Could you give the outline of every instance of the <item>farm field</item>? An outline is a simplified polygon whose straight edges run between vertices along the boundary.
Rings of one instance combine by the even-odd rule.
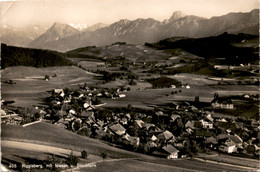
[[[94,85],[100,81],[94,79],[94,76],[97,76],[97,74],[90,73],[78,68],[73,66],[59,67],[40,68],[28,67],[24,67],[21,66],[17,67],[10,67],[1,71],[1,77],[2,84],[1,88],[2,94],[2,98],[6,101],[15,101],[14,106],[29,107],[27,106],[33,105],[42,104],[41,99],[48,95],[47,91],[51,91],[52,89],[56,89],[68,87],[72,88],[77,86],[78,84],[82,84],[86,83]],[[3,82],[10,80],[14,81],[17,84],[8,84]],[[50,79],[48,82],[44,80],[45,75],[49,75]],[[57,75],[54,77],[55,73]]]
[[[204,155],[206,156],[201,155],[197,156],[199,157],[206,160],[210,160],[218,162],[222,162],[231,164],[236,165],[241,165],[241,161],[243,161],[243,166],[245,166],[258,169],[260,168],[259,160],[255,159],[251,159],[238,157],[221,154],[219,154],[217,155],[210,156]]]
[[[126,97],[119,99],[114,100],[108,99],[102,100],[108,104],[105,106],[115,106],[124,107],[130,104],[137,107],[144,107],[173,102],[176,101],[194,101],[195,96],[199,96],[201,102],[209,102],[213,101],[214,93],[219,93],[219,95],[224,96],[240,95],[249,94],[258,94],[256,86],[215,86],[207,86],[200,83],[196,84],[190,84],[191,88],[190,89],[182,88],[171,88],[155,89],[151,89],[131,91],[124,93]],[[177,94],[171,94],[172,91],[177,91]],[[233,89],[229,88],[233,87]],[[181,92],[178,91],[181,90]]]

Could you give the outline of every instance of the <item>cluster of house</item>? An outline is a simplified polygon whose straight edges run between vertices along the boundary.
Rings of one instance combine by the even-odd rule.
[[[19,110],[12,108],[6,108],[2,103],[2,106],[0,110],[1,118],[1,124],[12,125],[23,125],[27,123],[33,122],[42,119],[46,114],[46,112],[36,106],[37,107],[32,107],[21,110]]]
[[[55,89],[50,97],[49,102],[50,106],[43,111],[37,108],[31,113],[34,118],[35,114],[43,114],[45,119],[50,119],[56,126],[76,132],[80,134],[99,139],[105,140],[128,149],[141,152],[165,157],[170,159],[183,157],[187,156],[187,150],[193,151],[196,146],[202,150],[209,149],[229,153],[253,154],[258,157],[260,152],[259,135],[260,128],[259,123],[255,120],[248,120],[242,121],[226,118],[218,118],[213,116],[210,112],[206,112],[199,109],[187,102],[179,102],[173,103],[169,106],[164,108],[141,112],[132,110],[108,110],[104,108],[97,108],[99,105],[93,105],[93,98],[106,95],[105,91],[100,92],[94,88],[91,89],[84,86],[76,94],[75,91],[59,89]],[[9,118],[2,109],[1,114],[2,123],[10,124],[8,120],[14,118],[13,122],[17,121],[17,125],[21,124],[21,117],[16,114],[9,114]],[[217,94],[214,99],[218,99]],[[37,115],[38,119],[42,115]],[[115,92],[120,93],[120,90]]]
[[[205,112],[200,110],[186,102],[180,103],[173,103],[173,108],[169,111],[158,110],[152,113],[142,113],[134,112],[128,113],[124,112],[118,113],[110,112],[102,113],[96,109],[96,106],[92,105],[91,97],[95,94],[81,94],[75,98],[82,102],[81,109],[80,111],[76,111],[70,100],[72,94],[65,96],[64,90],[56,90],[53,92],[61,97],[65,97],[62,102],[55,104],[61,107],[54,116],[59,116],[59,119],[55,121],[55,125],[74,131],[81,134],[100,139],[103,139],[115,144],[135,150],[160,156],[164,156],[168,158],[175,158],[187,156],[181,151],[187,146],[187,142],[184,138],[195,141],[200,146],[205,146],[210,149],[228,153],[242,153],[247,154],[247,146],[253,146],[255,151],[259,154],[259,144],[254,137],[247,139],[240,136],[243,132],[250,134],[251,129],[256,132],[260,130],[260,126],[256,124],[257,121],[251,122],[252,126],[248,128],[242,123],[234,120],[223,118],[213,118],[209,112]],[[173,126],[181,127],[182,133],[180,134],[176,133],[176,127]],[[234,124],[236,128],[229,129],[230,123]],[[177,126],[177,121],[183,123],[183,126]],[[236,133],[239,129],[240,133]]]
[[[1,119],[1,124],[14,125],[20,125],[23,119],[23,118],[19,116],[19,115],[12,111],[8,110],[0,109]]]

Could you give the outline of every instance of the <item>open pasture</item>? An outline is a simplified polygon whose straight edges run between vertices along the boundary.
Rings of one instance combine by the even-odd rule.
[[[10,67],[6,69],[1,71],[1,76],[2,82],[7,80],[11,80],[15,82],[15,84],[2,83],[1,92],[2,90],[2,98],[5,100],[13,100],[16,102],[12,105],[18,106],[25,107],[39,104],[42,98],[46,97],[48,91],[55,89],[63,88],[68,87],[73,88],[79,84],[83,84],[85,83],[93,85],[101,81],[96,80],[94,76],[97,76],[97,74],[90,73],[78,68],[73,66],[55,67],[44,68],[24,67],[18,66],[20,67]],[[43,79],[48,75],[50,79],[47,81]]]

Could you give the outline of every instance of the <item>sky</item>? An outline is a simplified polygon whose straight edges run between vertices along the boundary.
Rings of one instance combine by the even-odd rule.
[[[29,24],[37,24],[50,25],[55,22],[66,23],[82,23],[89,25],[89,26],[98,23],[110,24],[121,19],[125,19],[134,20],[138,18],[153,18],[160,21],[170,18],[174,11],[181,11],[186,14],[199,16],[209,18],[213,16],[219,16],[224,15],[230,12],[248,12],[259,7],[259,0],[39,0],[17,1],[1,1],[1,24],[6,24],[18,27],[25,26]]]

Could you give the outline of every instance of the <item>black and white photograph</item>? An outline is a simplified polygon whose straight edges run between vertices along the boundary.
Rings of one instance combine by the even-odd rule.
[[[1,124],[1,172],[46,172],[50,171],[61,172],[126,172],[199,172],[260,171],[260,163],[259,78],[259,0],[1,0],[0,4],[1,78],[1,106],[0,110]]]

